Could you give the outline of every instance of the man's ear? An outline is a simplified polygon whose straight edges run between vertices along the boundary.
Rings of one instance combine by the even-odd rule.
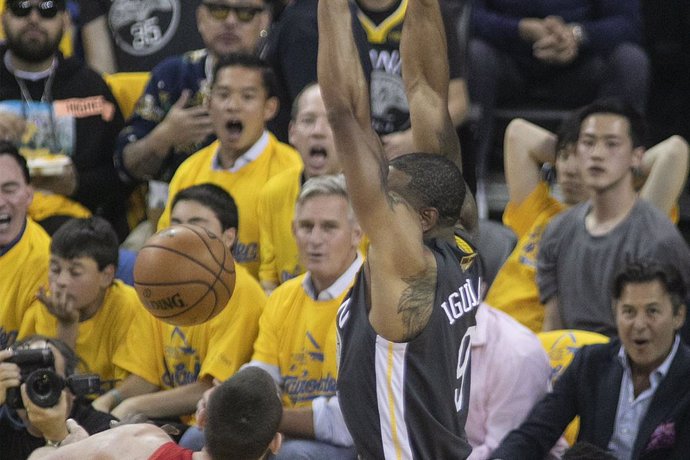
[[[279,101],[276,96],[272,96],[267,99],[264,105],[264,121],[267,122],[274,118],[278,111],[279,105]]]
[[[112,284],[114,280],[116,271],[116,266],[113,264],[108,264],[101,272],[101,287],[106,288]]]
[[[438,224],[439,220],[439,213],[437,209],[429,207],[430,208],[422,208],[419,213],[422,226],[422,231],[425,232],[433,228]]]
[[[683,303],[679,308],[678,313],[674,315],[673,320],[674,325],[674,329],[677,331],[682,328],[682,327],[686,320],[686,317],[687,311],[686,307]]]
[[[278,432],[277,432],[272,440],[269,444],[269,449],[273,455],[276,455],[279,451],[282,445],[282,437],[283,439],[282,433]]]
[[[637,147],[633,149],[632,154],[632,167],[635,168],[640,168],[642,164],[642,159],[645,151],[644,147]]]
[[[234,244],[236,240],[237,234],[237,230],[235,227],[231,227],[222,232],[221,239],[229,250],[232,250]]]

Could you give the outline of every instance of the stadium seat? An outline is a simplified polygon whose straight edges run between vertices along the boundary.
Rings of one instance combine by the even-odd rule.
[[[559,330],[544,332],[537,334],[549,358],[550,364],[552,368],[552,382],[555,381],[572,361],[575,353],[578,349],[586,345],[602,343],[606,343],[610,340],[607,336],[590,331],[574,330]],[[579,417],[576,417],[566,429],[564,433],[564,437],[571,446],[575,443],[579,429]]]

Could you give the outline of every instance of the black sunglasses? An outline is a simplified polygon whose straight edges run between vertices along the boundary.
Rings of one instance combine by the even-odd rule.
[[[204,2],[203,4],[208,10],[210,14],[214,19],[222,21],[226,20],[230,12],[232,11],[240,22],[247,23],[253,20],[256,15],[264,11],[265,8],[253,6],[234,6],[222,4]]]
[[[32,2],[28,0],[21,0],[19,1],[15,0],[8,3],[9,8],[13,15],[17,17],[25,17],[29,16],[32,10],[36,9],[42,18],[49,19],[56,17],[59,11],[64,10],[64,3],[51,0],[44,0],[36,4],[32,4]]]

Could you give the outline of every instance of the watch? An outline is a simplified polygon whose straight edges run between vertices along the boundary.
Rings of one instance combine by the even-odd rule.
[[[581,25],[577,23],[575,23],[570,26],[570,30],[577,44],[580,45],[584,44],[586,41],[586,33]]]
[[[48,440],[46,438],[45,446],[48,447],[52,447],[56,448],[60,447],[62,441],[58,441]]]

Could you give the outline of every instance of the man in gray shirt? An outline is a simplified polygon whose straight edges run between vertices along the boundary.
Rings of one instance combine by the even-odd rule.
[[[614,275],[625,263],[632,260],[653,259],[673,265],[679,270],[687,286],[690,279],[690,250],[679,232],[664,214],[637,196],[633,183],[633,172],[640,164],[643,153],[644,121],[633,109],[616,100],[602,100],[585,107],[580,113],[581,126],[576,149],[584,182],[591,194],[590,200],[571,209],[554,219],[545,231],[538,254],[537,277],[541,300],[546,306],[543,330],[570,328],[589,330],[611,335],[616,333],[614,320],[610,307],[610,287]]]

